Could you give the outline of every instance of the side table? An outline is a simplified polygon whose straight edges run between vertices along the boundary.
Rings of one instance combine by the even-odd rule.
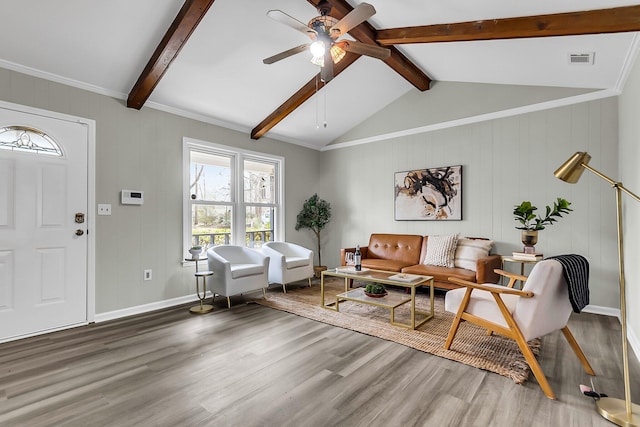
[[[194,306],[190,308],[190,313],[201,314],[207,313],[213,310],[213,306],[208,304],[203,304],[206,297],[206,278],[213,275],[215,273],[212,271],[198,271],[198,262],[207,260],[207,258],[185,258],[185,261],[194,261],[196,266],[195,278],[196,280],[196,293],[198,298],[200,302],[199,305]],[[201,296],[200,289],[200,277],[202,280],[202,294]]]
[[[502,269],[505,270],[504,265],[505,267],[505,263],[519,263],[520,265],[520,275],[524,276],[525,265],[532,265],[532,266],[539,262],[539,260],[527,260],[517,259],[513,257],[509,256],[502,256]],[[504,283],[504,276],[502,279],[503,285]]]

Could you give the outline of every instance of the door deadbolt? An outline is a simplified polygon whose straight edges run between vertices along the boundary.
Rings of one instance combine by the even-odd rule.
[[[82,213],[76,213],[75,216],[75,222],[78,223],[84,223],[85,219],[85,215]]]
[[[80,229],[78,229],[75,231],[75,235],[78,236],[82,236],[84,233],[84,231]]]

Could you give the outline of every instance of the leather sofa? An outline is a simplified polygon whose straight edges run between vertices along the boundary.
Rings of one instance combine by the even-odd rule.
[[[461,287],[448,281],[449,276],[477,283],[498,283],[499,275],[493,271],[501,268],[501,255],[493,254],[476,259],[476,271],[464,268],[452,267],[444,267],[424,264],[425,257],[427,252],[429,236],[398,234],[371,234],[368,245],[360,248],[362,257],[361,267],[377,270],[400,272],[409,274],[428,275],[434,277],[434,287],[442,289],[453,289]],[[346,265],[345,256],[346,252],[354,252],[356,248],[342,248],[341,253],[341,266]],[[467,238],[485,240],[481,238]]]

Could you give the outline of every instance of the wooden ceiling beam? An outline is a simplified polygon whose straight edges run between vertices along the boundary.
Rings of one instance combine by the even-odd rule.
[[[251,131],[251,138],[256,140],[262,137],[271,129],[316,93],[316,84],[318,91],[326,85],[320,78],[320,73],[319,73],[308,82],[292,96],[281,105]],[[348,52],[345,56],[339,63],[334,65],[334,77],[338,75],[359,58],[361,56]]]
[[[640,31],[640,6],[628,6],[606,9],[499,19],[473,21],[458,23],[408,27],[378,30],[376,40],[381,45],[445,42],[545,37]]]
[[[251,131],[251,138],[256,140],[260,138],[316,93],[316,81],[318,81],[318,90],[324,87],[325,83],[321,81],[318,74],[275,110]],[[391,46],[391,56],[383,61],[418,89],[422,91],[429,90],[431,79],[397,49]],[[349,31],[350,35],[359,42],[376,45],[376,29],[366,21]],[[354,9],[345,0],[330,0],[332,7],[330,15],[337,19],[341,19]],[[348,53],[338,64],[334,65],[334,78],[361,56]],[[307,0],[312,6],[317,7],[319,0]]]
[[[215,0],[186,0],[176,17],[148,62],[128,96],[127,107],[141,109],[169,67],[209,9]]]

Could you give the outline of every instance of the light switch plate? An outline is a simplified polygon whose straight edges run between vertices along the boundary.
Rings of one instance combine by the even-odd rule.
[[[111,204],[98,204],[98,210],[97,214],[100,215],[111,215]]]

